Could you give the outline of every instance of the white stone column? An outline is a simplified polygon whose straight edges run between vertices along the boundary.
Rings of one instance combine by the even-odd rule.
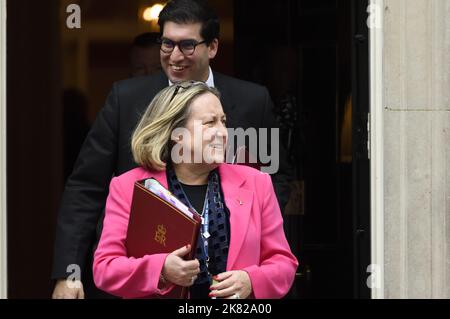
[[[385,227],[384,284],[386,298],[450,298],[450,104],[450,0],[384,0],[384,50],[383,54],[384,84],[384,216]]]
[[[0,0],[0,299],[7,298],[7,225],[6,196],[6,0]]]

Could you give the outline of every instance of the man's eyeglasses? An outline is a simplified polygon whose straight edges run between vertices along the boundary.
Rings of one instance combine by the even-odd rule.
[[[201,44],[206,43],[206,40],[199,42],[195,40],[190,39],[188,40],[183,40],[176,42],[166,38],[161,38],[157,41],[161,46],[161,51],[168,54],[173,52],[174,49],[177,45],[179,49],[183,54],[188,56],[193,54],[195,50],[196,46],[200,45]]]

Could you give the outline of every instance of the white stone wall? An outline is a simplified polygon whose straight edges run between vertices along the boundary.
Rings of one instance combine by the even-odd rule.
[[[6,231],[7,227],[6,210],[6,0],[0,0],[0,299],[7,298],[7,235]]]
[[[385,229],[385,298],[450,298],[450,0],[384,0],[384,77],[384,167],[385,207],[384,211]]]
[[[7,298],[7,268],[6,251],[7,245],[6,226],[7,222],[6,217],[6,0],[0,0],[0,299]]]

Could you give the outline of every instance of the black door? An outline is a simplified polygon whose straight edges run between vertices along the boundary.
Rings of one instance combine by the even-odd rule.
[[[300,261],[297,278],[289,298],[338,298],[369,297],[369,292],[365,285],[366,278],[365,269],[370,262],[369,205],[369,163],[366,150],[367,142],[368,77],[367,28],[364,24],[367,18],[365,1],[339,0],[287,0],[275,1],[248,0],[235,2],[235,64],[236,76],[267,86],[274,101],[281,129],[281,141],[288,148],[290,159],[296,170],[295,180],[292,184],[290,204],[282,208],[285,222],[285,230],[292,249]]]

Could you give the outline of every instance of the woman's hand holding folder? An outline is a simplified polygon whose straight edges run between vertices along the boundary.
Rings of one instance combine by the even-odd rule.
[[[187,261],[182,258],[188,255],[192,248],[191,245],[186,245],[174,251],[166,257],[162,271],[162,275],[165,280],[177,285],[185,287],[189,287],[192,286],[198,275],[200,271],[200,265],[197,259]]]

